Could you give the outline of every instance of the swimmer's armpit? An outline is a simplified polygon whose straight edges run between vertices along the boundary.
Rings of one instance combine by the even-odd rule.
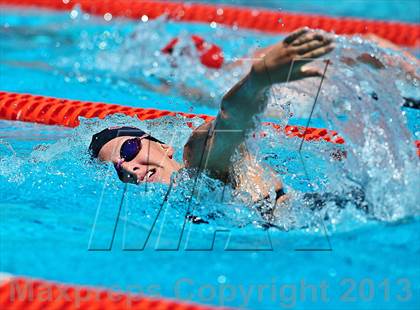
[[[288,206],[287,202],[288,204],[290,197],[287,195],[283,195],[285,196],[282,196],[276,200],[276,206],[284,207],[288,207]]]

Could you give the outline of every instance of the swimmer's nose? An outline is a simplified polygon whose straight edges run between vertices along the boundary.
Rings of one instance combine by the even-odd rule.
[[[143,179],[145,175],[147,172],[147,167],[144,166],[137,163],[125,162],[127,163],[123,163],[123,167],[134,179],[135,177],[136,183],[140,183]]]

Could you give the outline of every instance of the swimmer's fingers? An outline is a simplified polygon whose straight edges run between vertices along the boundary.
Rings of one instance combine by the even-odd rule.
[[[310,61],[313,59],[321,57],[331,52],[336,47],[332,44],[331,44],[324,46],[310,51],[300,56],[298,59],[306,60]]]
[[[318,31],[312,31],[305,34],[296,39],[292,44],[292,46],[297,46],[313,41],[318,41],[327,43],[331,43],[333,41],[333,37],[330,35],[322,31],[316,30]]]
[[[304,55],[311,52],[323,47],[330,45],[330,42],[318,41],[319,40],[314,40],[304,44],[297,47],[293,47],[293,50],[296,54],[300,55]]]
[[[311,30],[307,27],[303,27],[293,32],[282,41],[287,44],[291,44],[294,40],[301,36],[310,31]]]

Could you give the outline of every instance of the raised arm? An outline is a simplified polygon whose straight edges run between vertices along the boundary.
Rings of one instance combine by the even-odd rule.
[[[265,110],[267,103],[267,90],[272,84],[302,79],[308,77],[312,77],[321,76],[320,72],[312,70],[303,70],[303,66],[316,58],[322,57],[333,49],[332,41],[331,37],[320,31],[311,30],[307,28],[302,28],[293,33],[281,42],[271,47],[263,54],[259,58],[255,59],[252,67],[249,73],[224,96],[219,113],[215,122],[215,129],[240,129],[246,131],[254,129],[255,127],[254,117]]]
[[[186,146],[186,160],[188,166],[199,166],[221,172],[226,170],[230,163],[231,156],[240,144],[244,142],[247,134],[257,127],[256,117],[266,108],[268,102],[267,91],[270,86],[276,83],[302,79],[308,77],[313,77],[322,75],[318,71],[310,70],[304,70],[302,67],[313,59],[321,57],[333,50],[332,38],[323,32],[303,28],[296,31],[279,43],[267,49],[265,54],[260,55],[259,59],[255,59],[250,72],[227,93],[223,98],[219,112],[215,120],[196,129]]]

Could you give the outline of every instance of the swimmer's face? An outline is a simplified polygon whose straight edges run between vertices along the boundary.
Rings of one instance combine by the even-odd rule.
[[[173,158],[174,151],[173,147],[146,139],[141,139],[141,149],[135,158],[129,161],[121,161],[120,154],[121,147],[125,141],[137,137],[126,136],[115,138],[104,145],[99,152],[98,158],[102,161],[112,162],[115,165],[119,164],[120,178],[123,182],[135,183],[150,182],[164,183],[169,184],[172,173],[177,171],[182,167]]]

